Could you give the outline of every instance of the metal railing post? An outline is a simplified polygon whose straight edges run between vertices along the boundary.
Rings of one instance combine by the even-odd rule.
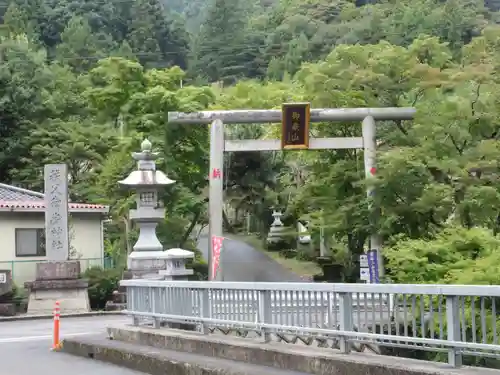
[[[137,310],[138,302],[136,299],[138,295],[135,291],[137,287],[131,286],[127,286],[126,288],[127,302],[127,309],[133,311]],[[139,326],[139,317],[135,315],[132,318],[133,322],[131,323],[135,326]]]
[[[264,291],[260,290],[258,296],[258,311],[257,322],[260,323],[266,324],[272,323],[272,315],[271,296],[269,291]],[[261,331],[263,334],[264,342],[267,343],[271,341],[271,334],[265,327],[261,327]]]
[[[160,318],[154,317],[153,320],[153,328],[158,329],[161,327],[161,322]]]
[[[340,331],[345,332],[347,331],[352,332],[353,330],[353,306],[352,294],[350,293],[340,292],[339,297]],[[340,351],[343,353],[350,353],[350,343],[347,336],[342,336],[339,341],[340,347]]]
[[[150,305],[150,312],[155,313],[161,313],[160,303],[162,291],[163,288],[159,287],[150,287],[149,289]],[[160,329],[161,325],[162,319],[158,317],[154,317],[153,320],[153,327],[156,329]]]
[[[199,313],[201,318],[210,318],[210,308],[209,293],[209,289],[200,289],[198,290],[197,290],[199,301],[199,307],[200,305]],[[206,322],[202,322],[200,326],[200,330],[202,334],[208,334],[209,332],[208,327],[208,323]]]
[[[446,309],[447,331],[447,341],[461,341],[460,332],[460,319],[459,300],[459,296],[446,296]],[[462,357],[461,350],[457,348],[451,348],[448,352],[448,363],[454,367],[462,367]]]

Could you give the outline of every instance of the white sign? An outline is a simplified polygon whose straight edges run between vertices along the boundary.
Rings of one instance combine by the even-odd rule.
[[[7,275],[4,273],[0,273],[0,284],[3,284],[7,282]]]
[[[369,268],[360,268],[360,279],[363,281],[369,282],[370,280],[370,275]]]
[[[368,256],[365,254],[363,254],[359,256],[360,267],[363,268],[367,268],[369,267],[368,262]]]

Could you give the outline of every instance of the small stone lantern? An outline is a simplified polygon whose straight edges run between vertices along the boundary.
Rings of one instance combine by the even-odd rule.
[[[158,194],[162,188],[175,182],[167,177],[163,172],[157,171],[155,161],[158,157],[158,153],[152,152],[152,143],[146,138],[141,145],[141,152],[137,153],[135,152],[131,155],[137,162],[137,170],[131,172],[129,176],[123,180],[118,182],[119,184],[137,192],[136,197],[136,202],[137,206],[135,210],[130,210],[130,219],[138,224],[139,232],[139,237],[131,253],[128,258],[128,268],[132,273],[134,278],[143,278],[158,277],[158,271],[165,268],[165,262],[168,257],[163,250],[163,246],[158,239],[156,233],[156,228],[158,223],[163,221],[165,216],[165,209],[159,207],[158,200]]]
[[[281,220],[282,213],[279,211],[273,210],[273,214],[272,215],[274,219],[273,223],[271,225],[270,230],[268,234],[267,241],[268,244],[275,244],[281,242],[283,239],[283,232],[285,229],[284,225]]]
[[[166,260],[166,267],[164,270],[160,270],[159,273],[163,279],[168,280],[188,280],[188,276],[193,275],[194,271],[191,269],[187,269],[185,268],[187,260],[194,258],[194,252],[178,248],[174,248],[166,251],[165,252],[167,256],[165,262]]]
[[[273,210],[273,214],[272,215],[274,219],[272,226],[283,226],[283,224],[281,220],[282,213],[279,211]]]

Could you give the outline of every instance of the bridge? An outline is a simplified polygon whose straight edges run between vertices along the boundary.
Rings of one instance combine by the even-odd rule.
[[[20,375],[31,373],[34,365],[57,375],[71,373],[77,375],[90,372],[101,375],[137,374],[136,370],[151,374],[231,373],[238,374],[260,373],[277,375],[294,374],[377,374],[381,373],[416,374],[500,374],[499,370],[462,366],[465,361],[474,364],[485,358],[498,359],[500,352],[497,333],[498,320],[496,311],[500,290],[498,286],[438,285],[382,285],[368,284],[216,282],[176,281],[135,279],[121,282],[127,289],[128,305],[122,316],[108,316],[97,318],[70,318],[62,320],[64,342],[60,353],[50,352],[51,334],[51,320],[0,322],[0,337],[2,369]],[[436,353],[435,362],[391,357],[401,348]],[[104,362],[131,368],[130,372]],[[67,353],[74,354],[86,358],[68,357]]]

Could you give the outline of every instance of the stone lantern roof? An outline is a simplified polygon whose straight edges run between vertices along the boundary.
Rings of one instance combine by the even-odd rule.
[[[163,186],[175,183],[175,181],[170,179],[161,171],[157,171],[155,161],[158,157],[158,153],[152,152],[152,143],[146,138],[141,144],[141,152],[136,152],[132,153],[132,157],[137,161],[137,170],[131,172],[130,175],[118,183],[127,187],[142,187]]]
[[[194,253],[191,251],[186,250],[179,248],[173,248],[168,250],[168,254],[170,259],[185,259],[194,258]]]

